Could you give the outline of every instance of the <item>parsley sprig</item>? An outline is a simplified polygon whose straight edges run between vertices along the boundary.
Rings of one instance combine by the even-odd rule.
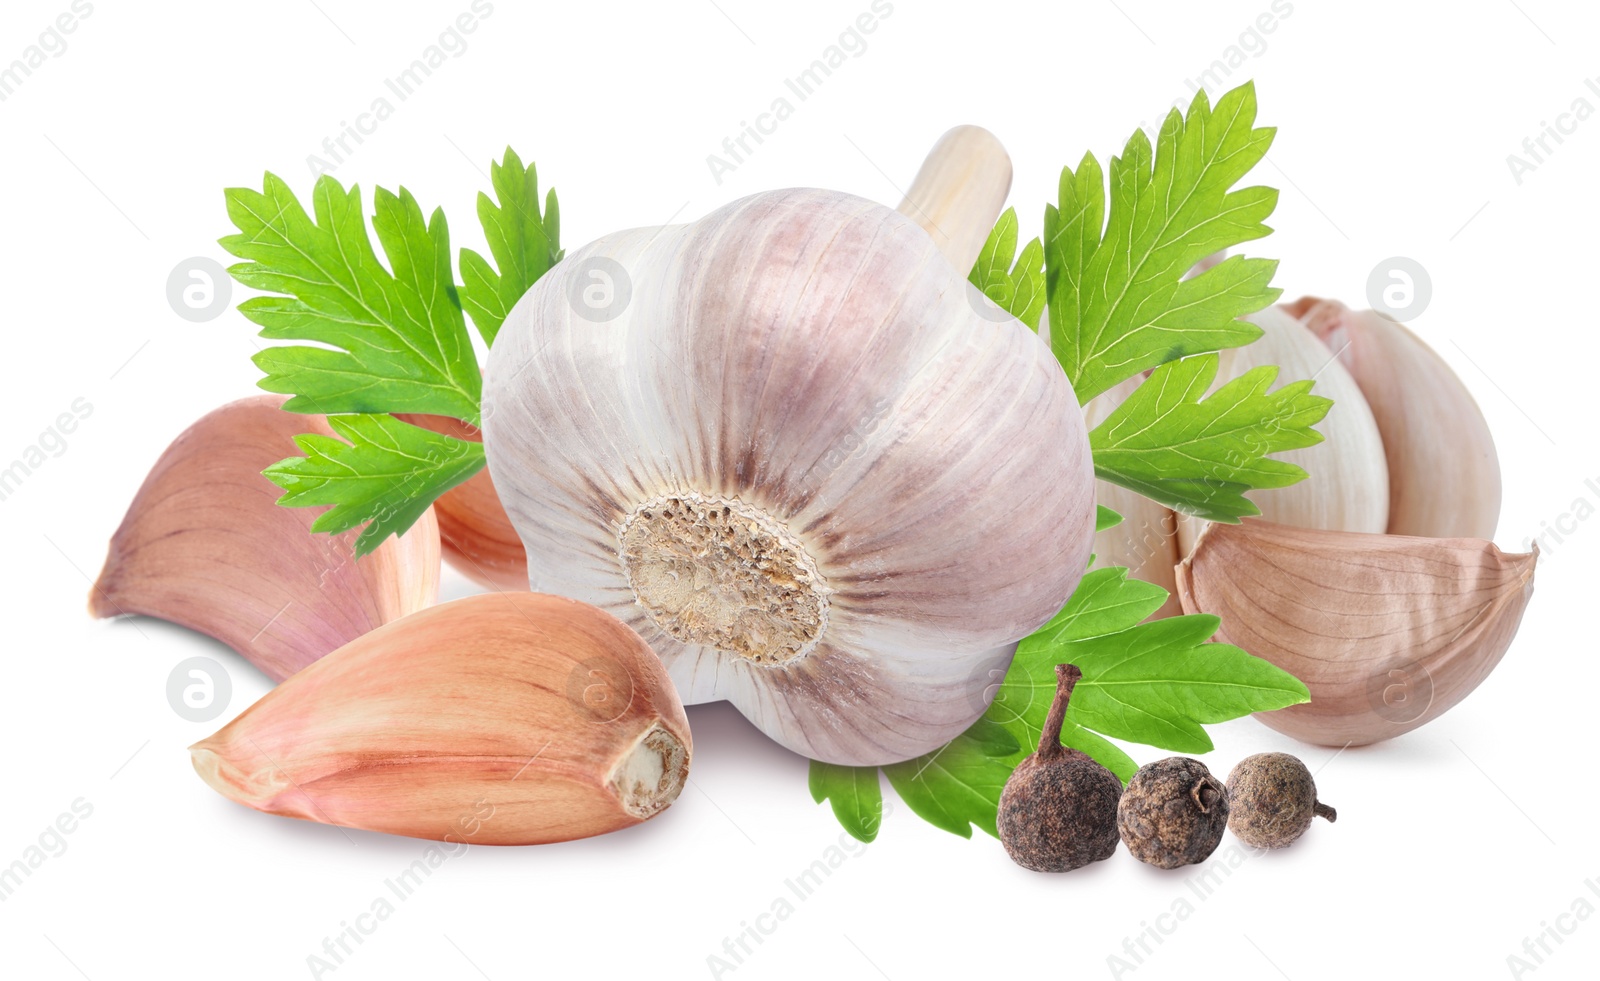
[[[225,250],[243,260],[228,270],[239,283],[265,293],[238,305],[266,340],[312,342],[266,347],[253,358],[265,374],[260,387],[290,396],[285,409],[327,415],[338,439],[308,433],[296,440],[305,456],[287,458],[264,472],[285,491],[278,503],[288,506],[332,505],[312,526],[330,534],[365,525],[355,544],[358,555],[373,551],[389,534],[402,534],[443,493],[474,475],[486,462],[481,444],[432,431],[394,417],[399,412],[454,417],[474,427],[480,423],[482,375],[466,324],[467,313],[488,345],[516,300],[563,255],[559,245],[559,209],[553,189],[540,211],[536,170],[510,150],[490,170],[496,200],[480,193],[477,207],[494,263],[467,248],[460,255],[462,287],[453,278],[448,224],[440,208],[426,218],[411,192],[376,189],[371,227],[384,254],[380,260],[369,234],[360,191],[323,174],[313,188],[309,214],[282,179],[266,173],[261,191],[239,187],[226,191],[228,213],[238,231],[220,240]]]

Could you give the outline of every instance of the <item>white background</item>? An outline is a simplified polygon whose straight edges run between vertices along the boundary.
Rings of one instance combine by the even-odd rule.
[[[159,622],[93,622],[84,613],[87,580],[145,471],[173,436],[208,409],[254,391],[252,328],[234,310],[199,325],[176,317],[164,296],[168,272],[193,255],[222,259],[223,189],[279,172],[302,194],[312,183],[305,161],[468,7],[468,0],[367,6],[346,0],[128,5],[97,0],[68,43],[0,104],[0,247],[5,349],[0,461],[22,454],[77,397],[94,413],[0,508],[5,606],[0,864],[10,864],[78,797],[94,812],[0,908],[7,978],[293,978],[426,844],[267,817],[223,800],[194,776],[185,750],[268,689],[265,677],[218,644]],[[1110,956],[1185,897],[1196,907],[1127,978],[1508,977],[1507,956],[1570,909],[1600,868],[1594,836],[1595,568],[1600,522],[1588,521],[1547,549],[1522,634],[1492,678],[1440,721],[1391,743],[1342,753],[1293,743],[1249,718],[1214,728],[1213,770],[1269,748],[1302,754],[1341,816],[1286,852],[1247,861],[1209,898],[1125,855],[1064,877],[1023,872],[984,834],[963,842],[895,805],[877,842],[845,863],[726,978],[1105,977]],[[800,184],[836,187],[894,204],[937,135],[961,121],[990,127],[1012,151],[1024,235],[1036,235],[1060,168],[1091,149],[1104,161],[1141,121],[1150,125],[1269,8],[1269,1],[895,4],[867,44],[719,187],[705,161],[868,7],[867,0],[525,5],[499,0],[468,43],[334,172],[342,181],[409,189],[453,216],[454,245],[483,246],[471,209],[489,159],[511,143],[559,190],[568,246],[617,228],[690,218],[752,191]],[[1412,256],[1431,272],[1435,297],[1413,326],[1458,369],[1489,417],[1505,468],[1501,546],[1516,547],[1596,492],[1594,299],[1600,120],[1588,120],[1518,185],[1505,159],[1580,96],[1600,64],[1593,5],[1530,0],[1445,4],[1280,1],[1276,28],[1226,81],[1257,80],[1263,122],[1281,129],[1254,181],[1282,188],[1272,236],[1244,251],[1282,259],[1277,285],[1363,305],[1367,275],[1385,256]],[[694,708],[694,785],[656,822],[603,839],[524,849],[475,848],[444,866],[329,978],[709,977],[711,956],[841,837],[836,822],[807,796],[805,762],[767,742],[727,707]],[[169,670],[194,653],[221,659],[235,683],[229,713],[213,724],[182,721],[163,696]],[[1530,977],[1593,977],[1600,962],[1600,918],[1566,920],[1573,931]],[[69,3],[10,0],[0,10],[0,64],[18,56]],[[447,596],[473,590],[452,572]]]

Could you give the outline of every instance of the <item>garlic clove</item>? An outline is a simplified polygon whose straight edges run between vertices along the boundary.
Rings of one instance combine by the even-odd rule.
[[[1466,697],[1500,661],[1516,632],[1532,591],[1537,554],[1504,554],[1489,541],[1327,532],[1248,519],[1241,525],[1214,524],[1176,570],[1180,597],[1185,612],[1216,614],[1222,622],[1217,636],[1298,676],[1310,690],[1311,702],[1259,715],[1258,719],[1279,732],[1325,746],[1361,745],[1387,739],[1428,723]]]
[[[1333,354],[1303,323],[1281,307],[1270,307],[1245,318],[1263,328],[1264,336],[1249,346],[1219,352],[1221,360],[1213,390],[1257,366],[1279,365],[1278,385],[1301,379],[1314,379],[1313,393],[1334,400],[1334,405],[1318,428],[1325,440],[1314,446],[1274,454],[1274,458],[1303,467],[1310,476],[1288,487],[1254,491],[1247,496],[1260,508],[1262,520],[1315,529],[1382,534],[1388,526],[1389,478],[1382,439],[1372,413],[1354,379]],[[1180,514],[1178,531],[1180,556],[1188,555],[1209,522]]]
[[[993,226],[1002,211],[1011,186],[1013,170],[1009,156],[996,136],[981,127],[963,124],[946,132],[930,151],[897,210],[923,228],[955,269],[964,272],[972,269]]]
[[[686,703],[728,699],[775,740],[812,759],[851,765],[882,765],[933,751],[969,726],[993,695],[988,660],[1059,612],[1086,569],[1093,527],[1092,471],[1082,413],[1060,364],[1025,325],[979,313],[969,301],[965,277],[911,220],[880,205],[837,192],[794,188],[746,197],[686,226],[617,232],[570,254],[519,301],[495,340],[485,387],[486,449],[497,488],[529,555],[532,587],[593,602],[636,628],[662,657]],[[599,323],[572,299],[585,272],[607,262],[625,271],[632,299]]]
[[[1290,307],[1339,357],[1359,386],[1374,415],[1386,453],[1390,493],[1389,534],[1492,539],[1498,523],[1501,501],[1501,474],[1494,442],[1481,410],[1459,377],[1431,347],[1402,325],[1374,311],[1354,312],[1340,302],[1306,297]]]
[[[633,826],[662,811],[679,795],[687,776],[692,746],[686,715],[660,663],[640,638],[613,617],[574,600],[522,592],[478,595],[432,607],[363,635],[287,680],[214,735],[190,747],[196,771],[219,793],[259,811],[347,827],[471,844],[532,844],[577,839]]]
[[[500,501],[489,472],[486,468],[468,480],[444,493],[433,505],[438,522],[443,557],[452,567],[482,587],[501,590],[525,591],[528,581],[526,553]],[[434,415],[398,414],[398,418],[430,430],[474,442],[481,442],[481,431],[457,419]]]
[[[1176,596],[1175,566],[1181,557],[1178,550],[1178,516],[1170,509],[1137,492],[1097,478],[1095,486],[1098,503],[1117,512],[1123,519],[1120,524],[1095,534],[1093,569],[1120,566],[1128,568],[1130,577],[1155,584],[1167,590],[1169,599],[1149,619],[1165,618],[1182,612]],[[1091,400],[1083,408],[1087,429],[1091,432],[1146,380],[1142,375],[1127,380]]]
[[[180,435],[155,463],[110,542],[107,560],[89,598],[90,613],[101,618],[125,614],[151,615],[212,636],[241,654],[277,682],[357,636],[437,601],[440,561],[437,526],[430,512],[400,539],[391,539],[358,561],[354,553],[355,531],[336,536],[310,532],[317,510],[276,505],[280,491],[260,471],[299,451],[293,437],[304,432],[333,436],[323,417],[282,411],[282,396],[262,395],[233,402],[209,413]]]

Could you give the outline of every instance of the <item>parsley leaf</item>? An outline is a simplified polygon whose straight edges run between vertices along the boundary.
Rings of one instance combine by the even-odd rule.
[[[1045,304],[1045,259],[1043,247],[1038,239],[1030,240],[1017,257],[1018,222],[1014,208],[1008,208],[1000,217],[989,235],[969,276],[969,281],[997,305],[1037,332]]]
[[[451,416],[477,424],[482,380],[454,291],[447,224],[441,210],[426,221],[414,197],[402,187],[398,197],[380,188],[375,192],[373,227],[389,261],[388,270],[379,262],[367,234],[358,186],[346,191],[331,175],[320,176],[313,190],[314,222],[281,179],[268,172],[262,193],[241,187],[226,191],[227,211],[240,232],[220,239],[227,252],[247,261],[228,270],[241,284],[276,295],[251,298],[238,306],[241,313],[261,327],[264,339],[314,341],[327,347],[279,346],[261,351],[254,360],[267,374],[260,387],[293,396],[284,406],[291,411],[333,413],[415,412]]]
[[[881,826],[883,803],[880,774],[876,767],[853,767],[810,761],[809,786],[814,802],[829,801],[834,815],[851,835],[861,841],[870,842],[874,840]]]
[[[536,167],[531,163],[524,167],[518,155],[508,146],[501,163],[491,163],[491,181],[499,206],[481,191],[477,200],[477,212],[499,273],[478,253],[464,247],[461,252],[462,303],[487,344],[491,344],[511,307],[564,254],[559,245],[559,210],[555,190],[548,191],[543,216],[540,212]]]
[[[968,839],[973,825],[997,837],[996,821],[999,797],[1015,765],[1015,748],[1006,756],[996,756],[994,751],[1007,744],[995,741],[993,727],[981,718],[975,726],[938,750],[917,758],[882,768],[892,787],[914,812],[935,826]]]
[[[1207,615],[1181,616],[1141,623],[1167,598],[1163,588],[1127,577],[1126,568],[1114,567],[1089,572],[1059,615],[1021,643],[987,717],[1007,727],[1023,744],[1037,744],[1056,688],[1055,665],[1065,663],[1077,664],[1083,675],[1074,689],[1063,730],[1063,743],[1086,752],[1126,780],[1136,768],[1126,755],[1098,733],[1179,752],[1206,753],[1213,744],[1200,726],[1309,701],[1308,689],[1292,675],[1231,645],[1206,642],[1217,631],[1218,619]]]
[[[285,491],[277,503],[287,506],[333,505],[313,522],[312,530],[336,534],[366,523],[356,543],[356,553],[363,556],[376,548],[388,535],[404,533],[441,494],[469,478],[485,465],[482,445],[426,430],[386,415],[357,414],[328,416],[328,423],[340,439],[318,434],[299,435],[294,441],[307,456],[289,458],[267,468],[263,473]]]
[[[1120,157],[1111,158],[1109,210],[1103,172],[1093,154],[1085,154],[1077,170],[1063,168],[1057,206],[1046,206],[1044,243],[1051,343],[1082,404],[1133,375],[1183,356],[1244,345],[1260,337],[1260,329],[1237,318],[1271,304],[1282,291],[1268,286],[1277,263],[1233,256],[1190,280],[1182,278],[1197,261],[1215,252],[1270,233],[1263,221],[1275,209],[1277,191],[1266,187],[1231,189],[1266,153],[1276,130],[1252,127],[1257,109],[1253,84],[1248,83],[1221,96],[1214,111],[1204,91],[1196,93],[1186,117],[1175,109],[1164,120],[1154,152],[1143,131],[1135,131]]]
[[[1312,381],[1297,381],[1268,392],[1278,373],[1274,366],[1257,367],[1205,397],[1217,374],[1219,358],[1211,354],[1163,364],[1089,435],[1097,475],[1181,511],[1211,520],[1232,522],[1261,512],[1242,494],[1253,489],[1283,487],[1305,478],[1306,472],[1296,465],[1266,458],[1271,453],[1316,445],[1324,438],[1311,427],[1325,417],[1333,401],[1311,394]]]

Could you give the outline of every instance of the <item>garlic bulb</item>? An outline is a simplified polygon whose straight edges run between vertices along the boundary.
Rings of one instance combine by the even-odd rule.
[[[1374,311],[1353,312],[1342,303],[1307,297],[1291,307],[1340,359],[1356,381],[1372,410],[1386,452],[1390,494],[1388,533],[1413,536],[1492,538],[1498,523],[1501,500],[1501,476],[1496,449],[1484,416],[1462,381],[1442,358],[1406,327]]]
[[[574,252],[535,285],[510,312],[491,352],[485,395],[486,450],[496,486],[530,557],[530,586],[594,603],[636,628],[662,659],[687,704],[726,698],[773,739],[811,758],[851,765],[882,765],[931,751],[970,726],[992,696],[992,669],[1006,666],[1016,643],[1060,609],[1082,576],[1090,550],[1094,510],[1091,460],[1078,400],[1057,361],[1026,326],[995,314],[915,223],[888,208],[839,192],[797,189],[756,194],[688,225],[617,232]]]
[[[1335,401],[1325,420],[1317,426],[1325,441],[1314,446],[1274,454],[1274,458],[1303,467],[1310,476],[1288,487],[1256,491],[1247,496],[1261,509],[1261,519],[1305,528],[1382,534],[1388,525],[1389,477],[1382,440],[1372,413],[1354,379],[1333,354],[1305,325],[1281,307],[1269,307],[1245,318],[1263,328],[1264,336],[1249,346],[1220,352],[1221,364],[1212,390],[1258,366],[1279,365],[1278,385],[1301,379],[1314,379],[1313,393]],[[1180,556],[1188,555],[1209,522],[1180,514],[1178,528]]]
[[[1181,557],[1178,551],[1178,516],[1170,509],[1139,493],[1109,482],[1096,479],[1097,503],[1117,512],[1122,518],[1121,523],[1095,534],[1093,568],[1128,567],[1129,577],[1162,586],[1169,594],[1166,602],[1149,619],[1157,619],[1179,614],[1182,610],[1177,598],[1174,567]],[[1091,400],[1083,409],[1087,427],[1091,432],[1145,381],[1144,375],[1139,375],[1125,381]]]
[[[355,530],[336,536],[311,533],[316,510],[277,506],[280,490],[260,471],[299,451],[294,436],[307,432],[334,436],[323,416],[282,411],[283,396],[263,395],[232,402],[207,414],[174,440],[153,466],[109,544],[107,559],[90,596],[90,614],[102,618],[131,613],[158,617],[214,637],[242,655],[277,682],[353,639],[436,602],[440,575],[440,537],[431,508],[405,535],[384,541],[374,552],[358,560],[354,553]]]

